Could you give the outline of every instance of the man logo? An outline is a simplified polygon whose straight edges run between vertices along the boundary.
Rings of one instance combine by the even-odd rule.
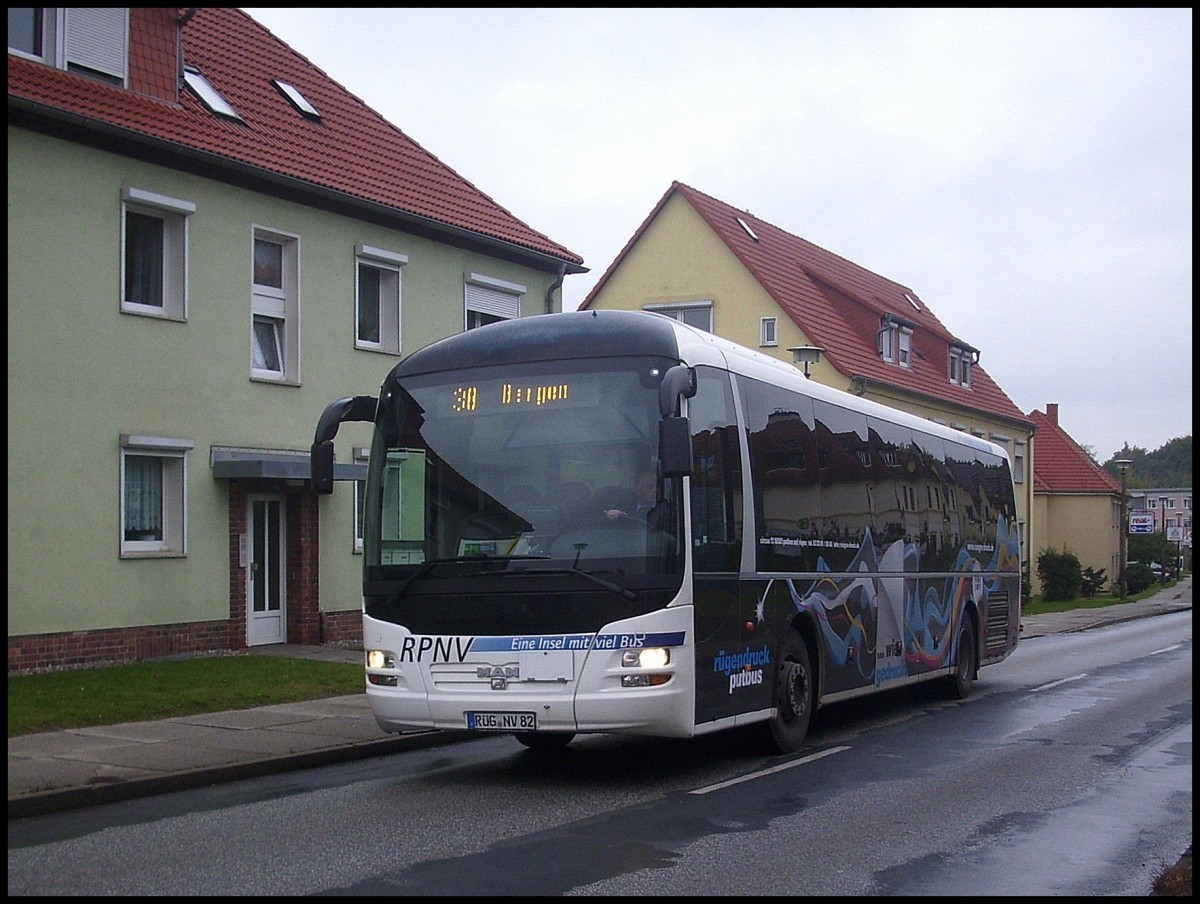
[[[494,666],[486,665],[477,667],[476,671],[477,677],[489,679],[492,690],[505,690],[510,679],[519,681],[519,667],[511,665],[507,666]]]

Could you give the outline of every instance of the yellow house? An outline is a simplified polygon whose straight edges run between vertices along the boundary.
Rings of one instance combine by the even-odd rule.
[[[1068,551],[1075,555],[1083,568],[1104,569],[1108,582],[1118,581],[1120,572],[1121,492],[1120,483],[1098,464],[1058,425],[1058,404],[1046,404],[1046,413],[1036,410],[1029,417],[1037,425],[1038,453],[1033,478],[1033,512],[1030,545],[1033,557],[1030,564],[1034,593],[1043,592],[1037,576],[1037,556],[1043,550]]]
[[[600,279],[579,308],[658,311],[784,360],[800,362],[812,379],[996,442],[1008,450],[1017,487],[1018,521],[1025,563],[1029,563],[1034,425],[980,366],[980,348],[949,332],[914,290],[874,273],[752,215],[679,182],[673,183]]]

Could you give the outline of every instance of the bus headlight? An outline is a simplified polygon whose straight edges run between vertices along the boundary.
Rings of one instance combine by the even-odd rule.
[[[652,669],[661,669],[667,667],[671,660],[669,648],[651,647],[624,651],[622,655],[621,664],[623,668]],[[671,672],[642,672],[637,674],[621,675],[621,686],[628,688],[661,686],[671,680]]]
[[[625,651],[622,655],[622,666],[629,668],[661,668],[667,666],[670,662],[670,654],[668,648],[644,648]]]
[[[396,664],[395,654],[387,650],[368,650],[366,653],[366,664],[367,668],[376,669],[394,669]]]

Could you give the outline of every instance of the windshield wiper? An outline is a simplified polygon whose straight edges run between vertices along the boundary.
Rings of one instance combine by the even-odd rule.
[[[418,580],[431,572],[439,565],[450,562],[461,561],[457,556],[456,558],[440,559],[431,559],[421,563],[418,567],[403,583],[395,592],[396,597],[400,596],[413,584]]]
[[[556,575],[569,574],[581,576],[605,589],[617,594],[627,601],[635,602],[640,599],[640,594],[636,591],[625,587],[601,577],[594,573],[574,567],[567,568],[539,569],[524,569],[505,573],[509,574],[537,574]],[[549,558],[547,557],[522,557],[526,558]]]
[[[439,558],[430,559],[420,564],[418,568],[407,578],[395,592],[398,597],[417,581],[430,573],[438,566],[449,564],[477,564],[483,562],[507,561],[549,558],[545,556],[522,555],[500,556],[471,555]]]
[[[479,564],[483,563],[540,560],[547,560],[550,556],[536,555],[481,556],[476,555],[439,558],[429,560],[421,564],[404,582],[395,592],[396,597],[402,595],[409,587],[439,566],[449,564]],[[518,574],[522,575],[535,574],[569,574],[581,576],[588,580],[628,601],[635,602],[641,598],[637,591],[622,586],[592,573],[576,567],[548,569],[519,569],[511,571],[497,572],[501,576]],[[481,574],[494,572],[477,572]]]

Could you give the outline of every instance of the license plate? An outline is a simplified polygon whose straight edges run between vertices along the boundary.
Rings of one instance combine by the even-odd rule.
[[[521,731],[537,730],[536,713],[528,712],[466,712],[466,727],[471,730]]]

